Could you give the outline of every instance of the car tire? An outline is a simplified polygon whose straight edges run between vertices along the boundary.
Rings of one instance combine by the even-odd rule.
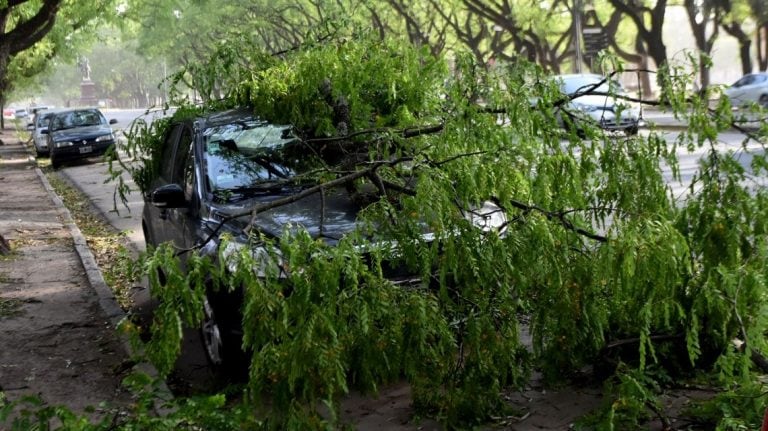
[[[637,135],[639,131],[639,127],[636,125],[632,125],[634,126],[627,127],[624,131],[627,136],[635,136]]]
[[[51,153],[50,155],[50,159],[51,165],[53,169],[57,169],[61,166],[61,162],[55,155]]]
[[[760,106],[765,107],[763,108],[768,108],[768,94],[762,94],[759,98],[759,102]]]
[[[242,315],[241,311],[242,295],[234,292],[214,291],[209,288],[204,300],[204,315],[200,327],[200,335],[203,349],[211,368],[218,377],[229,379],[242,379],[247,376],[247,356],[242,348]]]

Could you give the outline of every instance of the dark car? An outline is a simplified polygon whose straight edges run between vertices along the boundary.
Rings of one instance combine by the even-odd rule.
[[[231,110],[207,116],[173,122],[164,137],[159,171],[144,195],[145,203],[142,216],[142,229],[149,248],[170,241],[178,251],[200,246],[218,248],[220,236],[225,233],[231,235],[237,246],[248,246],[248,236],[243,232],[250,222],[264,235],[279,238],[287,225],[301,226],[313,237],[332,245],[356,227],[360,206],[344,187],[328,189],[323,193],[314,193],[273,208],[260,211],[258,217],[240,216],[256,206],[298,194],[318,184],[307,182],[308,172],[317,172],[322,163],[317,152],[307,147],[307,143],[296,137],[292,126],[271,124],[256,117],[249,110]],[[204,310],[204,320],[200,331],[207,356],[212,364],[219,365],[241,354],[239,305],[242,299],[236,295],[208,292]],[[498,206],[486,203],[467,217],[478,227],[487,228],[488,223],[503,224]],[[397,285],[421,284],[420,276],[395,268],[384,275]],[[214,258],[219,254],[211,251]]]
[[[185,249],[205,243],[218,243],[217,237],[226,231],[243,244],[247,241],[243,231],[250,220],[248,216],[228,220],[221,229],[220,222],[253,206],[291,195],[307,187],[290,182],[295,176],[314,167],[312,152],[308,151],[303,142],[295,137],[291,126],[270,124],[257,118],[247,110],[232,110],[204,117],[185,120],[172,124],[165,137],[160,172],[146,195],[142,218],[142,226],[147,245],[154,246],[170,241],[177,247]],[[319,193],[261,213],[256,222],[258,230],[278,237],[287,222],[299,223],[312,235],[330,241],[354,229],[358,209],[342,189],[325,193],[323,204]],[[208,358],[215,365],[227,362],[227,358],[239,354],[238,328],[239,322],[238,304],[231,299],[213,298],[209,292],[201,334]]]
[[[47,132],[47,142],[52,166],[56,168],[64,162],[102,155],[115,143],[115,136],[109,124],[116,124],[116,120],[107,121],[103,114],[96,108],[81,108],[56,112],[49,120]]]

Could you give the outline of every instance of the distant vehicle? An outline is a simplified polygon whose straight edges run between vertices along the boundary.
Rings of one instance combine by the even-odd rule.
[[[745,75],[729,87],[724,90],[724,94],[731,100],[732,105],[737,106],[743,106],[752,103],[757,103],[763,107],[768,108],[768,73],[761,72],[759,73],[753,73]]]
[[[48,110],[52,109],[52,107],[45,105],[37,105],[39,106],[34,106],[29,108],[29,112],[30,110],[32,115],[33,115],[38,113],[39,111],[44,110]]]
[[[34,115],[31,123],[29,123],[27,128],[31,131],[33,143],[34,144],[36,153],[38,157],[48,157],[49,151],[47,139],[48,122],[50,119],[57,111],[47,110],[38,110]]]
[[[581,131],[580,122],[590,122],[605,130],[616,131],[622,131],[629,135],[634,135],[638,133],[640,123],[638,110],[628,102],[615,97],[626,94],[624,88],[617,82],[600,75],[590,74],[570,74],[554,76],[554,79],[560,84],[561,90],[566,96],[572,96],[583,93],[584,94],[574,98],[566,105],[564,111],[560,113],[559,119],[563,127],[575,127]]]
[[[29,114],[27,110],[24,108],[16,108],[14,111],[14,118],[17,119],[22,119],[26,118]]]
[[[3,114],[2,114],[5,119],[14,119],[15,117],[14,112],[15,114],[15,109],[11,108],[5,108],[7,109],[3,109]]]
[[[56,168],[66,161],[81,159],[104,154],[115,142],[115,137],[110,125],[118,122],[114,118],[108,121],[99,110],[94,108],[83,108],[55,112],[48,122],[48,129],[42,133],[47,135],[47,142],[52,166]]]

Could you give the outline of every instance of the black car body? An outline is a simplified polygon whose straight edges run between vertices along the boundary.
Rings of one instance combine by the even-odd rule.
[[[247,216],[231,219],[232,215],[245,213],[253,206],[297,193],[302,187],[290,184],[290,179],[309,166],[310,154],[292,134],[293,127],[269,124],[255,117],[248,110],[234,110],[172,123],[164,139],[161,168],[146,194],[142,218],[142,226],[147,246],[155,246],[168,241],[182,250],[203,244],[216,244],[220,235],[226,232],[245,245],[248,240],[242,231],[251,219]],[[255,221],[256,228],[267,235],[279,236],[287,223],[300,224],[312,235],[333,242],[355,227],[357,210],[345,192],[331,190],[324,194],[324,211],[317,211],[322,207],[317,194],[262,212]],[[231,299],[214,299],[208,296],[201,333],[208,357],[214,365],[226,362],[225,357],[233,355],[227,347],[238,346],[239,304]],[[303,159],[307,164],[295,163]]]
[[[115,143],[115,136],[109,124],[115,124],[116,120],[107,121],[103,114],[96,108],[82,108],[56,112],[48,121],[47,136],[47,143],[53,168],[60,166],[63,162],[102,155]]]
[[[330,188],[321,193],[306,193],[299,200],[288,199],[281,205],[260,211],[253,219],[248,212],[254,207],[298,194],[316,185],[299,179],[310,177],[302,174],[314,171],[323,163],[316,152],[295,136],[291,126],[270,124],[256,117],[247,109],[227,111],[201,117],[172,122],[163,140],[160,168],[144,196],[145,203],[142,216],[142,227],[146,243],[150,247],[169,242],[180,250],[203,246],[214,259],[218,256],[219,238],[226,232],[236,241],[230,245],[250,247],[246,227],[254,228],[267,237],[280,238],[286,226],[302,227],[314,238],[332,246],[357,226],[360,207],[344,187]],[[237,295],[209,292],[205,305],[201,334],[208,358],[215,366],[228,361],[224,358],[240,355],[240,300]],[[466,218],[484,230],[489,223],[500,224],[500,207],[486,203]],[[393,267],[383,275],[397,285],[422,284],[421,277]]]

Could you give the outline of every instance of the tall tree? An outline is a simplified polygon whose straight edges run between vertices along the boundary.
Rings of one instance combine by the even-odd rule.
[[[706,88],[709,84],[709,72],[710,68],[708,62],[705,58],[709,56],[716,40],[718,36],[725,12],[723,2],[716,0],[684,0],[684,5],[699,53],[699,75],[701,88]]]
[[[0,106],[4,106],[7,98],[14,84],[44,71],[50,59],[60,55],[72,57],[85,40],[89,40],[95,32],[95,23],[114,17],[112,0],[80,0],[76,2],[67,2],[63,0],[8,0],[0,2]]]
[[[760,70],[764,70],[768,69],[768,0],[748,0],[757,25],[755,36],[758,66]]]
[[[615,9],[615,10],[628,17],[637,29],[637,37],[642,43],[647,50],[648,55],[654,60],[657,67],[667,62],[667,51],[662,36],[662,32],[668,0],[659,0],[652,6],[648,5],[646,1],[642,0],[609,0],[609,2]]]

